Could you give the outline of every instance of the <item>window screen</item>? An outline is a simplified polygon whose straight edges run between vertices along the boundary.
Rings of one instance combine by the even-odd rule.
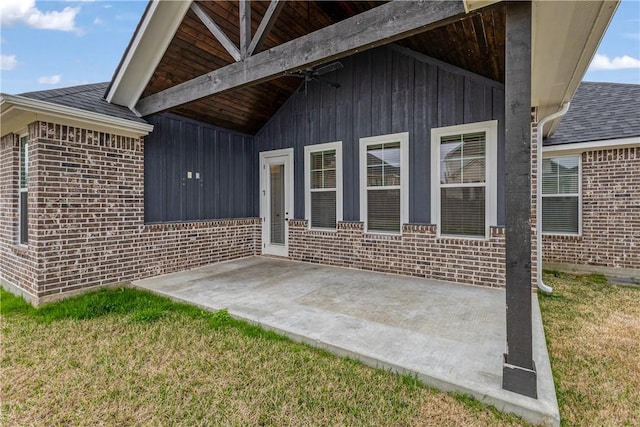
[[[579,207],[580,199],[579,168],[579,156],[571,156],[543,159],[542,171],[542,232],[553,233],[579,234]]]
[[[28,244],[28,140],[27,136],[23,136],[20,139],[19,158],[20,156],[19,187],[19,244]]]
[[[460,236],[484,237],[486,232],[486,132],[481,132],[444,136],[440,139],[440,203],[441,234]]]
[[[324,151],[310,152],[310,201],[311,205],[310,212],[310,220],[312,228],[336,228],[336,193],[336,172],[337,174],[336,150],[328,150]]]
[[[391,142],[390,143],[372,144],[366,147],[367,210],[367,225],[368,231],[392,232],[400,232],[400,211],[401,207],[400,196],[401,189],[400,184],[401,160],[400,142]]]

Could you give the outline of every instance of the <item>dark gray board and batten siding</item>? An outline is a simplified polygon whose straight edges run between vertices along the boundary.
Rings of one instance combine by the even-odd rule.
[[[144,140],[145,162],[145,222],[150,223],[250,217],[257,216],[253,191],[257,189],[256,178],[257,166],[254,162],[253,137],[170,114],[165,113],[147,117],[147,121],[154,125],[154,131]],[[188,172],[192,172],[192,178],[188,179]]]
[[[145,219],[147,223],[249,217],[259,216],[259,152],[294,147],[295,218],[304,218],[304,146],[339,140],[343,142],[343,208],[345,220],[359,220],[359,138],[409,131],[410,164],[409,217],[411,223],[430,223],[430,128],[492,120],[498,120],[498,225],[504,225],[504,85],[400,47],[392,46],[374,49],[341,60],[345,68],[325,76],[342,84],[338,89],[316,82],[310,83],[306,93],[295,93],[255,137],[220,128],[168,113],[159,114],[145,118],[156,128],[145,140]],[[200,172],[200,179],[187,179],[187,171]]]
[[[359,138],[409,131],[409,219],[411,223],[430,223],[430,133],[432,128],[492,120],[498,120],[498,225],[504,225],[504,85],[397,46],[388,46],[367,51],[341,60],[345,68],[324,76],[342,85],[338,90],[320,82],[310,82],[306,92],[295,93],[287,102],[255,136],[254,160],[257,164],[258,152],[294,147],[294,186],[295,218],[304,218],[304,146],[342,140],[343,150],[343,211],[345,220],[359,220]],[[253,206],[258,209],[258,174],[256,176]]]

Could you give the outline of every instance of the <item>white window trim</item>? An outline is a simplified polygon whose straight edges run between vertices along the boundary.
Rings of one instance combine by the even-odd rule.
[[[497,130],[498,124],[497,120],[486,121],[431,129],[431,223],[437,226],[437,237],[476,240],[486,240],[490,238],[490,230],[491,226],[497,225],[497,141],[498,137]],[[440,173],[440,142],[442,137],[451,135],[475,133],[478,132],[486,132],[485,194],[485,236],[446,235],[441,233],[441,221],[440,214],[441,210]]]
[[[29,180],[28,175],[28,169],[29,155],[28,151],[29,147],[28,133],[23,132],[18,135],[18,158],[19,162],[18,179],[18,219],[17,242],[18,246],[27,247],[29,240],[27,230],[26,243],[22,242],[22,219],[20,199],[25,191],[28,195]],[[22,172],[25,162],[27,165],[27,178],[26,187],[22,187]],[[21,147],[23,138],[26,138],[27,146],[25,150],[25,158],[23,163],[21,158]],[[28,199],[27,201],[27,213],[28,211]]]
[[[360,138],[359,143],[359,166],[360,172],[359,176],[360,204],[360,220],[364,222],[364,229],[366,233],[398,235],[402,233],[402,226],[409,222],[409,150],[409,132],[399,133]],[[368,216],[367,207],[367,147],[371,145],[395,142],[400,142],[400,229],[396,232],[391,232],[369,231],[367,220]],[[380,190],[386,187],[379,187]]]
[[[553,153],[546,154],[545,152],[542,159],[571,158],[578,158],[578,233],[556,232],[542,232],[542,236],[569,236],[578,237],[582,236],[582,218],[583,208],[582,201],[583,197],[582,184],[582,154],[553,155]],[[542,175],[538,180],[540,188],[537,190],[541,192],[541,203],[544,204],[545,197],[558,197],[563,196],[570,197],[574,197],[576,193],[561,193],[550,195],[545,195],[542,191]],[[540,205],[539,214],[542,215],[542,207]]]
[[[336,141],[336,142],[308,145],[304,147],[305,201],[305,218],[308,222],[309,229],[327,231],[337,231],[337,222],[343,221],[343,162],[342,141]],[[311,214],[311,196],[310,161],[311,153],[318,152],[327,151],[330,150],[335,150],[336,154],[336,228],[326,228],[312,227]]]

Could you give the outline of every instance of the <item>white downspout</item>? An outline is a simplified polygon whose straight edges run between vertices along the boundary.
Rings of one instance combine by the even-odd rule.
[[[549,294],[553,292],[553,288],[545,284],[542,277],[542,189],[542,174],[543,152],[543,141],[544,125],[548,122],[566,114],[570,106],[570,102],[566,102],[562,106],[561,110],[544,118],[538,122],[537,131],[537,137],[536,152],[537,156],[536,191],[536,228],[537,260],[537,285],[540,290]]]

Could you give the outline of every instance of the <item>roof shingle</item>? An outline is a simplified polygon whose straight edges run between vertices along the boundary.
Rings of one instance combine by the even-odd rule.
[[[608,140],[640,136],[640,85],[630,84],[589,82],[582,82],[579,87],[567,113],[562,119],[558,128],[555,133],[544,141],[544,145],[557,145],[571,143]]]
[[[145,120],[137,116],[128,108],[108,103],[103,97],[109,83],[107,82],[55,89],[23,93],[18,95],[24,97],[80,109],[92,112],[129,120],[142,123],[147,123]]]

